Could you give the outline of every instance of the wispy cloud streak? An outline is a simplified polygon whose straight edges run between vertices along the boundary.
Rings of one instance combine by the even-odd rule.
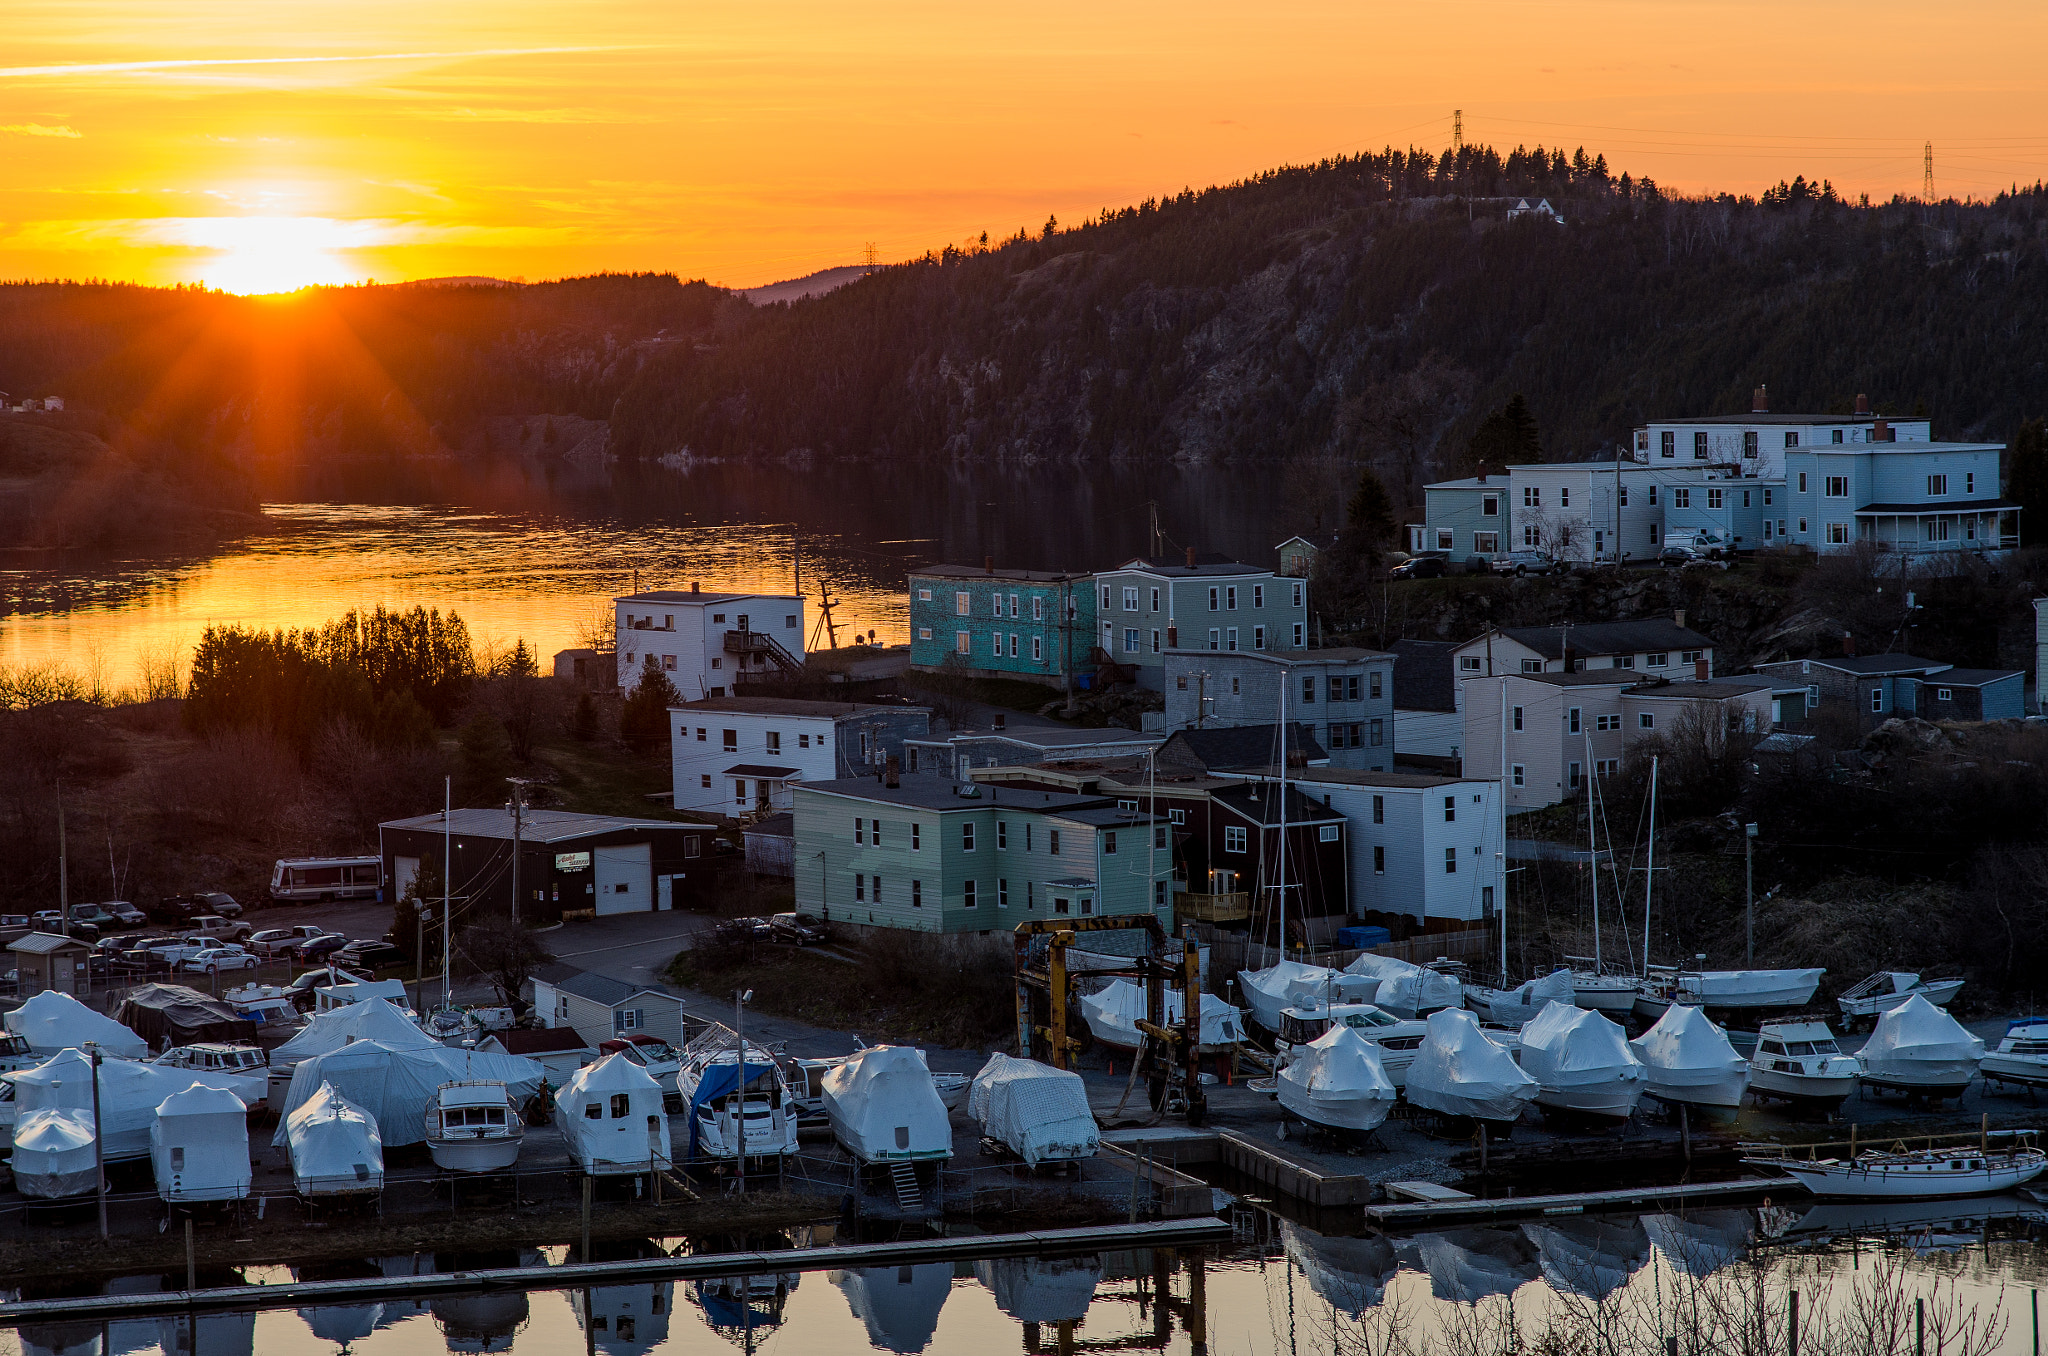
[[[226,67],[317,65],[405,61],[471,59],[649,50],[645,45],[623,44],[376,53],[232,58],[189,58],[8,67],[0,67],[0,79],[22,79],[104,74],[118,74]]]

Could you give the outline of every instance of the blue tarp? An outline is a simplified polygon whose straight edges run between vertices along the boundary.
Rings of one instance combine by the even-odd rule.
[[[1353,926],[1340,929],[1337,934],[1338,946],[1345,949],[1365,949],[1389,943],[1392,939],[1389,929],[1376,926]]]
[[[696,1156],[699,1134],[698,1108],[732,1092],[738,1083],[739,1064],[711,1064],[705,1071],[695,1091],[689,1108],[690,1132],[688,1158],[693,1160]],[[775,1066],[771,1063],[758,1063],[748,1062],[746,1080],[749,1085],[765,1074],[772,1073]]]

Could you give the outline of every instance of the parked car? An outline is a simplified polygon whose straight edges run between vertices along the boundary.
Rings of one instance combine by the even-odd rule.
[[[83,924],[90,924],[104,931],[113,929],[119,921],[109,912],[98,903],[83,903],[70,906],[70,916],[74,925]]]
[[[258,931],[250,935],[245,941],[247,948],[257,955],[268,958],[276,958],[288,955],[294,947],[309,938],[296,929],[281,928]],[[318,929],[314,929],[314,935],[319,935]]]
[[[219,945],[214,939],[195,936],[166,940],[146,949],[162,963],[173,968],[200,952]]]
[[[53,934],[68,933],[71,937],[88,942],[97,941],[101,934],[101,929],[94,923],[72,920],[68,925],[65,916],[57,910],[42,910],[32,916],[32,925],[36,931]]]
[[[187,896],[163,897],[146,909],[149,918],[157,923],[175,926],[183,926],[193,918],[208,911],[197,899]]]
[[[377,940],[359,940],[331,953],[332,962],[358,969],[371,970],[404,963],[412,958],[409,953],[392,944]]]
[[[1389,572],[1390,579],[1420,579],[1443,578],[1448,574],[1448,559],[1441,555],[1424,554],[1412,556],[1391,568]]]
[[[822,944],[831,941],[830,933],[820,918],[808,913],[789,912],[774,914],[769,921],[771,938],[801,947],[811,944]]]
[[[1712,569],[1725,570],[1730,567],[1728,560],[1703,554],[1693,549],[1682,546],[1667,546],[1659,552],[1658,563],[1667,568],[1684,570],[1689,569]]]
[[[204,907],[203,911],[231,918],[239,918],[243,912],[243,906],[236,901],[233,896],[224,892],[213,891],[199,893],[193,897]]]
[[[196,973],[215,974],[227,971],[257,968],[261,963],[258,957],[239,948],[217,947],[207,947],[188,957],[179,964],[178,969]]]
[[[199,935],[244,943],[252,934],[254,929],[249,925],[231,921],[216,915],[200,915],[191,920],[192,927]]]
[[[1492,558],[1489,568],[1493,574],[1520,576],[1532,574],[1543,575],[1564,575],[1571,572],[1571,563],[1556,559],[1545,552],[1534,550],[1523,550],[1500,554]]]
[[[128,953],[94,953],[87,957],[88,973],[91,978],[113,981],[124,981],[138,979],[161,967],[154,966],[147,960],[132,960]]]
[[[121,927],[140,927],[148,921],[146,913],[129,901],[112,901],[103,903],[100,907],[114,918]]]
[[[284,988],[284,994],[302,1011],[309,1011],[315,1004],[314,991],[338,983],[350,983],[370,980],[375,977],[367,972],[359,972],[338,965],[308,971],[298,976]]]
[[[767,919],[755,917],[721,920],[713,930],[713,941],[719,944],[730,945],[768,939],[771,935]]]
[[[338,934],[329,933],[318,937],[307,939],[292,949],[290,954],[294,964],[309,965],[319,963],[327,957],[349,945],[351,940]]]

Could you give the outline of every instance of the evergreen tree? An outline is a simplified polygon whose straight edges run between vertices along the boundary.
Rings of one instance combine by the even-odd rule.
[[[2021,424],[2008,450],[2005,478],[2008,498],[2021,504],[2020,527],[2024,545],[2036,545],[2048,541],[2048,421],[2036,417]]]
[[[1352,540],[1353,549],[1375,554],[1394,538],[1397,529],[1395,506],[1384,485],[1370,467],[1362,470],[1358,483],[1347,505],[1344,535]]]
[[[1507,466],[1543,461],[1543,453],[1538,426],[1522,394],[1514,394],[1504,407],[1486,418],[1475,432],[1466,449],[1466,470],[1473,471],[1483,468],[1498,474]]]
[[[430,853],[422,855],[413,879],[394,903],[392,934],[396,945],[411,958],[417,958],[423,949],[422,975],[439,973],[441,965],[441,910],[444,893],[440,860]]]
[[[458,794],[466,805],[495,805],[504,802],[507,794],[505,780],[513,771],[511,745],[504,725],[493,713],[480,712],[464,725],[459,733],[460,769],[458,775]]]
[[[681,704],[682,697],[651,654],[647,659],[637,684],[622,706],[620,718],[620,735],[636,751],[647,752],[666,742],[669,737],[669,707]]]

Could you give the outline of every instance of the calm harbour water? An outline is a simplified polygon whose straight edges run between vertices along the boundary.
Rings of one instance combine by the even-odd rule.
[[[1946,1297],[2006,1319],[2000,1339],[1975,1351],[2033,1352],[2031,1305],[2043,1273],[2035,1237],[2047,1218],[2031,1202],[2009,1198],[1944,1206],[1802,1206],[1780,1212],[1728,1209],[1650,1216],[1577,1217],[1385,1238],[1328,1237],[1240,1206],[1238,1242],[1205,1262],[1207,1351],[1218,1356],[1349,1356],[1358,1353],[1495,1350],[1504,1320],[1519,1323],[1526,1342],[1553,1316],[1591,1321],[1601,1350],[1659,1352],[1683,1311],[1709,1293],[1746,1319],[1759,1292],[1774,1326],[1794,1288],[1805,1297],[1804,1350],[1911,1351],[1911,1297],[1926,1297],[1939,1326]],[[1014,1259],[755,1277],[744,1303],[739,1281],[667,1282],[216,1315],[0,1330],[0,1352],[101,1356],[162,1352],[167,1356],[324,1356],[339,1352],[425,1356],[446,1352],[713,1353],[732,1347],[764,1353],[930,1352],[933,1356],[992,1356],[1001,1351],[1150,1350],[1193,1356],[1189,1273],[1172,1271],[1165,1319],[1158,1312],[1151,1253],[1112,1253],[1066,1260]],[[1909,1317],[1902,1345],[1823,1343],[1828,1321],[1846,1311],[1851,1293],[1876,1294],[1889,1284]],[[486,1258],[394,1258],[320,1271],[318,1278],[409,1274],[464,1265],[548,1267],[568,1260],[565,1248]],[[110,1285],[118,1293],[172,1288],[181,1277],[141,1277]],[[299,1278],[286,1268],[247,1268],[241,1281],[274,1284]],[[1758,1350],[1784,1351],[1780,1330]],[[1952,1337],[1927,1352],[1960,1350]],[[654,1256],[652,1241],[629,1255]]]
[[[0,667],[60,663],[118,686],[136,681],[144,662],[189,650],[209,622],[268,627],[313,625],[354,607],[422,605],[460,612],[478,642],[525,640],[544,657],[576,643],[578,629],[614,595],[639,586],[790,590],[795,586],[798,548],[813,618],[821,584],[832,591],[843,641],[871,629],[887,644],[907,641],[904,570],[937,559],[1028,568],[1098,568],[1146,551],[1153,503],[1171,552],[1193,546],[1270,564],[1277,542],[1309,526],[1329,493],[1262,467],[1153,468],[1045,466],[1003,471],[916,465],[721,466],[586,473],[519,460],[310,475],[266,484],[266,513],[280,529],[192,557],[73,557],[12,562],[0,571]]]

